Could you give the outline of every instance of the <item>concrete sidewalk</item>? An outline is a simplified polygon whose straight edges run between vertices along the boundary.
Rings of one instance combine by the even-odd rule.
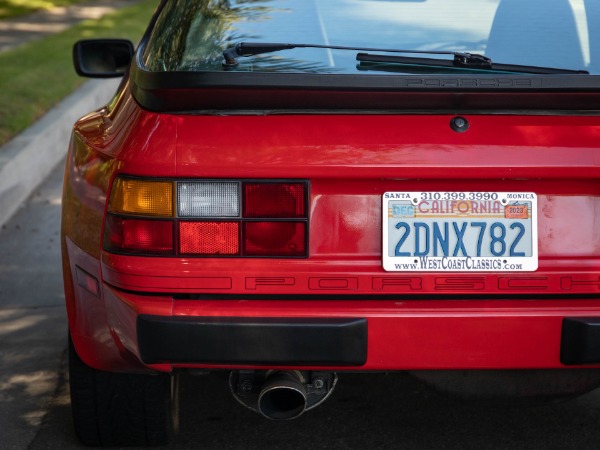
[[[106,104],[116,90],[120,79],[113,80],[92,80],[64,99],[54,108],[24,132],[0,148],[0,226],[4,225],[35,189],[51,172],[66,154],[73,124],[80,117]]]
[[[50,173],[66,154],[73,123],[81,116],[100,107],[108,102],[118,86],[119,78],[109,80],[91,80],[63,100],[27,130],[4,145],[0,147],[0,227],[4,225],[35,189]],[[81,4],[63,8],[58,8],[8,20],[0,20],[0,51],[8,51],[26,43],[63,30],[84,20],[98,18],[119,8],[135,4],[140,0],[92,0]]]

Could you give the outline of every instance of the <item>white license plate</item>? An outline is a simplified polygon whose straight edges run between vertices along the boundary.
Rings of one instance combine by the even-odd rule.
[[[383,197],[383,267],[385,271],[428,272],[438,271],[475,272],[536,271],[538,266],[537,219],[537,198],[534,193],[510,192],[386,192]]]

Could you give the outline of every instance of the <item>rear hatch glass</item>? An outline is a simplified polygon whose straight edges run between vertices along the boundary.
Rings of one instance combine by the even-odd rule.
[[[356,61],[357,51],[332,48],[296,48],[240,58],[234,69],[222,66],[224,49],[241,42],[310,44],[322,46],[383,49],[403,49],[427,52],[464,52],[484,55],[496,63],[528,65],[586,71],[596,75],[600,70],[600,3],[595,0],[276,0],[251,1],[246,0],[169,0],[165,5],[150,36],[144,57],[146,69],[152,71],[221,71],[297,73],[363,74],[422,73],[458,70],[407,65],[393,70],[368,67]],[[435,59],[452,59],[452,54],[417,55]]]

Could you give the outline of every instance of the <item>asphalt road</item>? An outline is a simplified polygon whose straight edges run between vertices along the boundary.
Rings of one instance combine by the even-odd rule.
[[[180,432],[168,448],[177,449],[377,449],[405,448],[413,449],[600,449],[600,390],[566,402],[532,406],[501,406],[495,403],[454,399],[438,394],[405,374],[342,374],[335,393],[325,404],[294,421],[281,423],[269,421],[239,406],[229,393],[225,378],[213,374],[193,377],[188,375],[182,377]],[[59,245],[59,223],[62,170],[60,166],[0,233],[0,449],[80,449],[71,424],[66,367],[66,321],[63,303]]]

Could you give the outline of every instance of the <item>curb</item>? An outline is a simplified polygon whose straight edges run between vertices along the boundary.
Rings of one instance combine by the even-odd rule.
[[[82,116],[106,104],[114,94],[121,80],[120,78],[108,80],[91,80],[65,98],[60,103],[28,129],[0,148],[0,226],[4,225],[36,188],[51,172],[66,155],[73,123]]]

